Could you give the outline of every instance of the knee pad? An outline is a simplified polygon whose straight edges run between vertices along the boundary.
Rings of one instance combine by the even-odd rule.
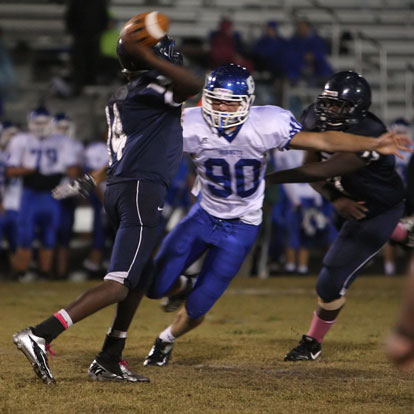
[[[345,296],[341,296],[341,297],[332,301],[326,302],[320,297],[318,297],[318,305],[323,309],[329,311],[334,311],[342,308],[345,304],[346,300]]]

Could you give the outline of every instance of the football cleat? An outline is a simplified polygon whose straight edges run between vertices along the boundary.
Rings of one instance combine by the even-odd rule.
[[[168,297],[163,298],[161,305],[165,312],[174,312],[184,303],[191,292],[193,287],[193,278],[183,275],[187,279],[186,284],[183,290],[175,295]]]
[[[138,374],[133,373],[129,368],[128,364],[123,360],[118,363],[119,369],[115,370],[118,372],[113,372],[106,368],[94,359],[88,370],[88,374],[90,378],[96,381],[104,381],[127,382],[144,382],[149,383],[150,381],[149,377],[142,376]]]
[[[315,339],[307,335],[303,335],[301,341],[300,339],[299,345],[292,349],[289,353],[285,355],[284,360],[287,361],[313,361],[320,357],[322,352],[321,349],[321,344]]]
[[[51,372],[48,364],[47,347],[46,341],[44,338],[34,335],[31,329],[29,328],[18,332],[13,335],[13,341],[19,350],[21,350],[31,364],[36,375],[46,384],[55,384],[56,382]]]
[[[169,342],[164,341],[159,338],[157,338],[154,343],[154,344],[145,360],[143,364],[145,366],[163,366],[167,365],[171,356],[172,351],[174,344]]]

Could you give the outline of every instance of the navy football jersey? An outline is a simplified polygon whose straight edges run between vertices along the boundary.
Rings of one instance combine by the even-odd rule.
[[[106,108],[106,114],[108,125],[108,138],[107,142],[109,155],[108,184],[131,180],[144,179],[158,182],[167,185],[174,176],[181,161],[183,143],[181,121],[181,104],[173,102],[173,94],[166,84],[165,78],[153,76],[153,72],[149,72],[119,88],[110,100]]]
[[[394,155],[383,155],[373,151],[367,151],[357,154],[365,161],[366,166],[356,171],[340,177],[335,177],[331,179],[336,188],[351,198],[358,201],[365,201],[368,211],[367,217],[372,217],[392,207],[401,201],[404,197],[404,189],[402,181],[395,169],[395,159]],[[380,119],[373,114],[369,112],[366,117],[358,123],[347,128],[343,132],[370,137],[377,137],[386,132],[386,128]],[[301,120],[305,131],[319,131],[322,129],[318,125],[317,118],[314,112],[314,103],[304,112]],[[330,158],[331,154],[322,151],[321,156],[322,160]]]

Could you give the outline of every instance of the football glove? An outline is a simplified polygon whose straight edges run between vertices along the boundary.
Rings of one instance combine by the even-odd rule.
[[[72,197],[79,196],[86,199],[92,191],[96,186],[95,180],[93,178],[90,174],[86,173],[81,177],[77,179],[71,180],[71,182],[59,185],[55,187],[52,191],[52,195],[56,200],[60,200]]]

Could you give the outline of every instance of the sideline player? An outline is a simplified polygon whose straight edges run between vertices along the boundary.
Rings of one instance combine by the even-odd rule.
[[[32,276],[28,271],[33,253],[32,247],[37,229],[40,229],[41,248],[39,250],[39,272],[42,277],[49,278],[52,266],[54,249],[60,220],[60,205],[52,196],[50,192],[62,179],[66,175],[73,178],[78,176],[77,161],[72,147],[68,138],[63,135],[50,133],[51,116],[45,107],[38,107],[28,114],[28,124],[29,132],[22,132],[17,134],[12,138],[8,147],[9,157],[7,163],[6,175],[10,178],[21,178],[23,183],[23,189],[18,217],[17,248],[14,263],[15,272],[21,281],[30,281]]]
[[[332,131],[322,133],[302,132],[301,126],[289,111],[273,106],[251,107],[254,99],[254,81],[246,69],[238,65],[230,64],[219,67],[210,74],[203,92],[202,107],[185,109],[183,118],[184,140],[184,151],[192,155],[197,171],[196,185],[200,190],[201,196],[185,218],[166,236],[155,259],[155,277],[148,293],[149,298],[159,298],[175,294],[188,285],[180,276],[194,261],[207,252],[202,268],[183,308],[178,313],[175,321],[157,337],[154,344],[143,365],[161,366],[167,364],[176,339],[202,323],[205,315],[223,293],[239,269],[255,241],[262,218],[262,206],[264,197],[266,160],[268,150],[275,148],[281,150],[289,148],[313,148],[332,152],[349,150],[358,151],[373,149],[379,144],[379,140]]]
[[[0,126],[0,242],[4,236],[8,243],[8,250],[9,266],[13,265],[16,248],[17,238],[17,223],[18,213],[20,206],[20,202],[22,187],[21,179],[17,178],[7,179],[6,175],[6,171],[8,155],[8,146],[10,141],[19,131],[16,125],[10,121],[4,121]]]
[[[104,203],[107,214],[116,229],[116,236],[109,268],[103,282],[87,291],[69,305],[39,324],[16,333],[13,338],[16,345],[22,351],[33,366],[35,373],[46,383],[55,383],[54,378],[48,366],[46,349],[51,342],[67,328],[108,305],[117,304],[115,317],[107,335],[102,349],[90,366],[88,371],[91,378],[100,381],[149,382],[148,378],[132,372],[121,356],[125,343],[128,329],[138,305],[151,278],[152,254],[158,235],[158,227],[168,184],[178,168],[182,155],[181,102],[202,90],[203,81],[181,66],[183,57],[174,49],[175,42],[166,35],[152,48],[145,47],[134,41],[126,43],[118,40],[117,52],[123,71],[130,82],[117,90],[106,107],[108,126],[108,150],[110,155],[107,186]]]
[[[391,155],[381,155],[375,151],[365,151],[358,154],[309,151],[304,166],[271,174],[267,178],[267,183],[272,184],[284,182],[312,182],[312,186],[331,202],[343,221],[338,236],[323,259],[323,266],[318,277],[316,289],[318,296],[318,304],[308,331],[301,339],[299,345],[291,350],[285,357],[285,361],[312,361],[321,356],[321,344],[325,336],[335,322],[339,313],[345,304],[345,294],[366,263],[378,253],[389,239],[404,210],[404,188],[401,180],[395,169],[395,158]],[[303,123],[305,128],[312,131],[331,130],[345,131],[371,137],[379,136],[387,130],[382,121],[369,111],[371,100],[371,91],[368,83],[360,74],[350,71],[336,73],[326,84],[322,92],[311,106],[304,112]]]

